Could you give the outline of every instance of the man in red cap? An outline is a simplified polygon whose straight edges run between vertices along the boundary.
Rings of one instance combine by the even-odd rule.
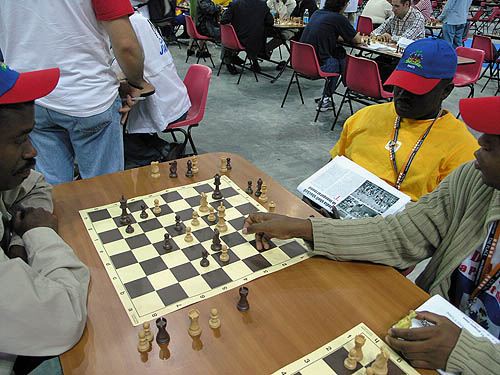
[[[440,294],[485,328],[496,338],[500,338],[500,251],[495,251],[500,231],[500,97],[461,99],[460,109],[465,122],[472,128],[483,133],[478,140],[480,148],[475,153],[476,161],[463,164],[454,171],[432,192],[422,197],[418,202],[409,204],[403,212],[391,216],[354,220],[334,220],[322,218],[298,219],[280,215],[259,213],[250,214],[244,225],[243,233],[256,233],[257,248],[269,248],[268,240],[274,237],[283,239],[299,237],[311,242],[312,254],[343,261],[360,260],[406,268],[430,256],[429,264],[415,282],[431,295]],[[500,345],[461,329],[445,317],[428,312],[418,312],[417,318],[435,323],[430,327],[403,329],[390,328],[385,340],[388,344],[402,353],[414,367],[438,369],[466,374],[500,374]],[[370,293],[368,284],[366,292]]]
[[[19,73],[0,63],[0,174],[0,236],[1,240],[0,263],[0,373],[10,373],[14,365],[14,373],[27,373],[47,357],[61,354],[76,344],[81,336],[87,319],[86,302],[90,275],[86,266],[80,262],[72,250],[57,234],[58,220],[52,213],[51,187],[40,173],[33,170],[37,153],[31,143],[29,135],[34,125],[34,100],[46,95],[54,89],[59,79],[59,69],[53,69]]]

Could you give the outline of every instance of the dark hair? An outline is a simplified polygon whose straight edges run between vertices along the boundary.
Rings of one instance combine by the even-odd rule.
[[[411,0],[399,0],[400,3],[402,3],[400,4],[404,6],[406,3],[409,3],[410,7],[412,2]]]
[[[340,12],[345,6],[348,2],[350,0],[326,0],[325,4],[324,5],[324,9],[330,11],[336,12]]]
[[[4,126],[4,122],[7,118],[9,113],[14,112],[18,112],[25,111],[29,109],[34,106],[34,101],[28,101],[28,102],[9,104],[0,104],[0,126]]]

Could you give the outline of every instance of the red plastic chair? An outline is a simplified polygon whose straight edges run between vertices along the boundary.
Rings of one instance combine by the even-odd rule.
[[[492,22],[496,20],[496,18],[500,17],[500,11],[499,7],[493,7],[493,9],[490,15],[486,17],[482,18],[481,18],[477,21],[481,24],[477,27],[478,31],[481,29],[483,34],[484,33],[488,30],[489,26]]]
[[[344,74],[346,89],[340,106],[331,129],[333,130],[344,103],[347,100],[349,104],[352,116],[354,113],[352,106],[352,100],[367,105],[371,105],[367,101],[378,103],[390,101],[393,97],[393,93],[383,90],[377,63],[375,61],[361,57],[347,55],[345,72]]]
[[[302,103],[304,104],[302,93],[298,79],[299,75],[304,78],[312,80],[323,79],[325,80],[325,87],[329,81],[333,77],[341,76],[339,73],[328,73],[321,70],[317,56],[314,47],[310,44],[302,43],[291,40],[290,43],[290,49],[291,65],[294,70],[281,105],[283,107],[289,92],[292,83],[295,77]],[[321,99],[318,103],[316,114],[314,121],[316,122],[319,115],[320,109],[325,95],[323,94]],[[333,104],[333,97],[329,97],[331,98]],[[335,116],[335,107],[333,110]]]
[[[467,86],[470,88],[470,92],[468,98],[474,97],[474,84],[478,81],[481,74],[482,66],[484,59],[485,53],[483,50],[471,48],[461,47],[457,47],[456,50],[457,56],[461,56],[475,60],[475,64],[466,64],[458,65],[455,76],[453,80],[455,87],[463,87]]]
[[[186,30],[188,34],[198,48],[198,50],[201,54],[206,51],[209,55],[210,60],[215,70],[215,65],[213,61],[207,46],[207,41],[214,42],[216,39],[199,34],[197,30],[193,20],[189,15],[185,15],[186,26]],[[186,57],[186,63],[188,62],[189,56],[188,54]],[[197,60],[197,64],[199,63],[201,56]],[[205,41],[200,45],[199,41]],[[203,56],[203,60],[206,61],[204,57]]]
[[[358,19],[357,27],[356,32],[357,30],[360,34],[369,35],[370,35],[373,30],[374,30],[372,21],[370,18],[363,16],[359,16]]]
[[[232,51],[236,53],[245,52],[245,57],[243,65],[238,79],[237,84],[239,84],[248,59],[248,55],[245,48],[239,41],[238,37],[234,28],[231,24],[220,24],[221,42],[224,48]],[[221,63],[218,70],[217,76],[219,76],[220,71],[223,64],[222,58]],[[251,69],[257,82],[258,80],[256,73],[253,69]]]
[[[478,23],[480,18],[484,13],[485,12],[481,9],[479,9],[473,16],[473,17],[468,18],[467,21],[468,21],[470,25],[470,29],[473,29],[478,30],[479,28]]]
[[[212,70],[206,66],[197,64],[193,64],[189,68],[184,79],[184,83],[186,87],[191,102],[191,106],[188,112],[186,119],[170,125],[162,132],[167,133],[171,133],[175,140],[174,132],[178,131],[184,134],[184,149],[189,140],[193,153],[189,155],[197,155],[197,151],[191,135],[191,131],[193,127],[197,127],[203,118],[207,99],[208,91]],[[184,129],[180,128],[188,125],[187,133]]]
[[[488,64],[481,75],[479,79],[483,78],[488,70],[490,74],[487,81],[483,87],[481,93],[492,78],[500,82],[499,71],[499,62],[498,57],[495,51],[491,38],[475,34],[473,37],[472,46],[470,47],[484,51],[484,62]]]

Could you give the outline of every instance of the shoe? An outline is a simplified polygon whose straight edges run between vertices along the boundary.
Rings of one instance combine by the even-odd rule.
[[[320,108],[320,111],[323,112],[330,110],[333,110],[333,103],[331,99],[329,98],[324,98]]]
[[[187,56],[191,56],[195,54],[195,53],[194,49],[192,49],[188,48],[187,51]]]
[[[280,62],[279,62],[276,67],[276,70],[282,70],[286,67],[287,63],[288,62],[284,60]]]
[[[232,64],[237,65],[241,65],[241,67],[244,63],[244,60],[242,59],[238,56],[234,56],[233,58],[232,56],[231,62],[232,60]]]
[[[199,58],[207,58],[211,56],[212,55],[208,52],[206,51],[200,52],[202,51],[198,51],[196,54],[196,57]]]
[[[227,68],[227,70],[231,73],[229,74],[235,75],[239,74],[239,73],[235,66],[231,64],[226,64]]]
[[[260,73],[261,72],[261,68],[257,60],[255,59],[256,60],[252,60],[252,70],[257,73]]]

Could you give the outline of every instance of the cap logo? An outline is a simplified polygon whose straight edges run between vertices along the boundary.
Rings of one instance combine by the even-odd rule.
[[[2,62],[0,62],[0,69],[5,72],[7,71],[8,67]]]
[[[413,52],[410,55],[404,62],[410,65],[416,66],[417,67],[421,69],[423,69],[422,62],[424,58],[421,50],[417,50]]]

